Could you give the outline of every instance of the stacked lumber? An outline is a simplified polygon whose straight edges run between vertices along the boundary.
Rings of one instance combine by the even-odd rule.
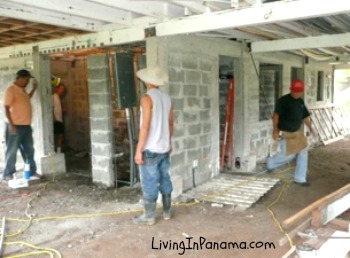
[[[301,238],[301,243],[293,247],[283,258],[310,257],[320,258],[325,257],[329,258],[334,257],[339,257],[343,258],[350,254],[350,221],[337,218],[341,214],[350,209],[350,183],[334,192],[318,200],[300,211],[287,219],[281,224],[291,238],[298,236]],[[289,240],[285,237],[280,240],[280,245],[284,245]]]

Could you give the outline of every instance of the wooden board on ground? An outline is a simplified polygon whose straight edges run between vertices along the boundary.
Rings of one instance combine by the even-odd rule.
[[[318,210],[322,211],[327,210],[328,206],[331,212],[325,212],[328,218],[322,219],[322,223],[326,224],[328,222],[332,219],[336,217],[346,210],[350,208],[350,202],[347,202],[350,191],[350,183],[334,192],[318,200],[284,221],[283,220],[282,225],[285,229],[289,229],[296,226],[299,222],[299,224],[307,219],[312,217],[313,211]],[[343,199],[344,201],[340,201]],[[333,205],[331,204],[336,203]]]

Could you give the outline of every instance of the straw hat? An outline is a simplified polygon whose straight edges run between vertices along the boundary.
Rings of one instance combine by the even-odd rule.
[[[168,75],[158,66],[149,66],[148,68],[139,70],[137,73],[137,77],[139,78],[146,83],[148,83],[157,86],[164,86],[168,81]]]

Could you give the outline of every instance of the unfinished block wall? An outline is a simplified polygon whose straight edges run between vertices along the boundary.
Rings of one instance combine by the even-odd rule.
[[[115,186],[115,179],[113,161],[114,152],[113,127],[113,119],[111,103],[110,79],[107,55],[93,55],[88,57],[88,90],[89,94],[91,139],[91,156],[93,180],[96,183],[100,183],[105,186],[110,187]]]
[[[175,124],[174,137],[174,152],[172,156],[172,173],[177,174],[181,174],[184,180],[184,189],[190,188],[194,185],[199,184],[207,180],[210,176],[208,169],[205,165],[209,160],[210,152],[212,126],[211,111],[211,100],[209,94],[210,90],[210,86],[213,80],[213,76],[217,75],[217,66],[212,65],[217,63],[216,59],[205,56],[201,56],[195,53],[175,53],[173,52],[169,54],[169,78],[171,82],[169,92],[171,96],[174,109]],[[198,167],[194,167],[193,162],[198,162]]]
[[[220,130],[219,111],[219,56],[224,55],[233,58],[240,55],[241,50],[238,44],[221,40],[214,40],[191,36],[176,36],[164,38],[151,38],[147,40],[147,64],[157,63],[164,66],[168,70],[170,83],[164,90],[170,93],[174,109],[175,121],[175,127],[173,141],[173,151],[171,155],[171,175],[181,177],[183,184],[183,190],[189,189],[206,181],[219,173],[219,149],[220,143],[219,134]],[[237,88],[242,86],[238,79]],[[240,133],[240,127],[237,125],[237,132]]]
[[[270,96],[267,101],[272,102],[278,100],[272,93],[272,86],[271,86],[275,79],[275,75],[265,71],[266,75],[263,80],[259,81],[253,66],[252,61],[245,58],[244,65],[245,68],[244,73],[245,86],[249,87],[248,108],[249,112],[247,117],[248,121],[249,142],[247,144],[249,147],[249,155],[256,158],[251,160],[257,162],[264,161],[270,152],[271,146],[273,144],[272,135],[272,123],[271,116],[274,110],[274,103],[270,105],[266,111],[265,119],[261,120],[259,116],[261,105],[258,104],[265,100],[263,100],[262,89],[258,87],[260,82],[267,91],[266,94]],[[260,63],[265,63],[282,66],[282,75],[281,82],[282,84],[279,90],[281,95],[284,95],[290,92],[289,88],[291,79],[291,73],[292,67],[303,68],[303,58],[281,53],[272,53],[270,54],[264,54],[254,55],[254,61],[257,68]]]

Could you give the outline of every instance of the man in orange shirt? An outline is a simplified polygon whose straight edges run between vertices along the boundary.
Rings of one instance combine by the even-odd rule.
[[[30,164],[31,176],[38,176],[36,173],[36,164],[34,160],[34,150],[31,124],[32,120],[32,109],[30,100],[34,93],[37,87],[37,82],[33,80],[33,88],[29,94],[25,90],[31,78],[34,78],[29,71],[22,69],[17,72],[15,82],[4,91],[3,103],[5,108],[6,122],[5,137],[7,149],[5,155],[5,166],[3,171],[2,180],[8,180],[13,178],[13,175],[16,171],[16,158],[18,149],[22,147],[24,157],[29,164]]]

